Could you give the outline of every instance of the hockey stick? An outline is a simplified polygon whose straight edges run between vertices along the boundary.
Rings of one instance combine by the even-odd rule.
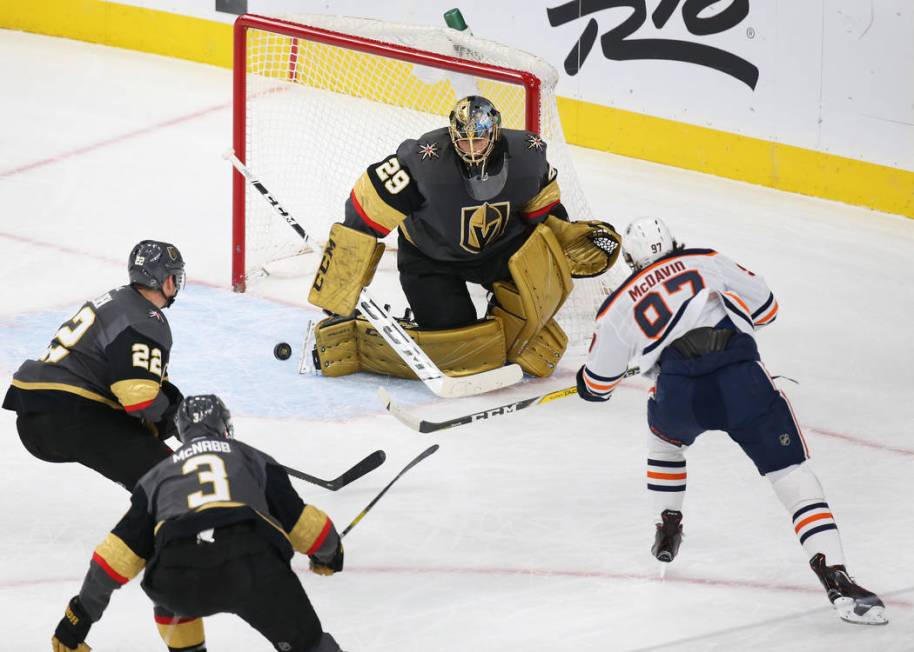
[[[513,364],[470,376],[452,377],[445,375],[420,347],[406,333],[397,321],[391,317],[383,307],[374,300],[365,288],[360,293],[357,306],[365,317],[418,377],[438,396],[444,398],[456,398],[470,396],[491,391],[517,383],[522,379],[523,373],[519,365]],[[243,163],[229,150],[223,155],[264,197],[293,229],[306,241],[319,246],[324,244],[311,237]]]
[[[378,395],[387,410],[402,423],[412,429],[425,434],[456,427],[495,417],[514,413],[520,410],[578,394],[577,386],[571,386],[534,397],[517,401],[504,405],[438,422],[421,419],[393,401],[384,387],[379,387]],[[624,377],[636,375],[640,372],[639,368],[635,367],[625,371]]]
[[[336,491],[367,474],[381,465],[386,460],[386,453],[382,450],[376,450],[355,465],[333,480],[323,480],[289,467],[283,466],[286,472],[290,475],[332,491]]]
[[[341,538],[345,537],[360,521],[372,508],[400,477],[417,464],[438,450],[439,444],[434,444],[421,453],[405,466],[380,492],[349,524],[340,535]]]

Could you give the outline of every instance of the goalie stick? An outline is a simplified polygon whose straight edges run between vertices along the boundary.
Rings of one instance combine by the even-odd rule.
[[[341,538],[345,537],[360,521],[372,508],[400,477],[417,464],[438,450],[439,444],[434,444],[421,453],[405,466],[379,493],[349,524],[340,535]]]
[[[425,434],[456,427],[495,417],[514,413],[520,410],[549,402],[577,394],[577,386],[571,386],[534,397],[524,399],[496,407],[442,421],[430,421],[421,419],[393,401],[388,393],[383,387],[379,387],[378,392],[379,397],[387,410],[402,423],[412,429]],[[634,367],[626,371],[624,378],[639,374],[641,369]]]
[[[512,364],[470,376],[450,377],[443,373],[420,347],[406,333],[400,324],[379,304],[369,294],[367,288],[363,288],[358,299],[357,306],[364,316],[426,386],[439,397],[446,398],[466,397],[491,391],[517,383],[523,378],[523,372],[518,364]],[[254,174],[229,150],[223,155],[234,167],[266,200],[295,232],[306,241],[318,246],[324,244],[311,237]]]
[[[336,491],[367,474],[381,465],[386,460],[386,453],[382,450],[376,450],[355,465],[333,480],[324,480],[283,465],[283,469],[290,475],[332,491]]]

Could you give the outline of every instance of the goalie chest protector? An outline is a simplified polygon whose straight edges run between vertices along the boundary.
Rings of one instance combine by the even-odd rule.
[[[419,208],[413,210],[401,225],[405,237],[426,255],[439,261],[475,263],[515,249],[519,240],[528,236],[531,226],[522,211],[550,180],[550,170],[543,141],[531,132],[505,129],[501,131],[501,141],[492,156],[504,155],[504,164],[493,166],[486,181],[468,180],[463,172],[464,164],[454,150],[446,127],[424,134],[417,140],[405,140],[398,149],[397,156],[405,166],[424,200]]]

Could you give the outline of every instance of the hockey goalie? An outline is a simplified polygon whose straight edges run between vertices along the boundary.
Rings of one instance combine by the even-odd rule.
[[[415,379],[413,372],[355,309],[360,292],[371,282],[385,245],[377,240],[398,229],[398,277],[415,320],[401,325],[440,369],[450,376],[468,376],[516,362],[528,374],[539,377],[551,375],[566,349],[568,339],[554,317],[572,290],[572,279],[602,275],[618,260],[621,238],[610,224],[600,221],[571,221],[561,201],[557,170],[548,164],[546,143],[534,132],[501,128],[501,116],[492,102],[482,96],[460,98],[449,115],[449,125],[401,143],[394,154],[370,166],[358,178],[345,205],[345,220],[332,226],[308,300],[332,315],[315,325],[315,364],[325,376],[338,376],[364,371]],[[478,315],[466,284],[482,285],[491,295],[484,315]]]

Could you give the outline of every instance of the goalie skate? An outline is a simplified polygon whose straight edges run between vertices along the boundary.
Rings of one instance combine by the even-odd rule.
[[[849,575],[843,565],[826,566],[825,556],[821,553],[817,553],[810,561],[810,565],[820,580],[826,590],[829,599],[837,611],[840,618],[845,621],[856,624],[877,625],[888,624],[884,604],[878,596],[855,583]]]

